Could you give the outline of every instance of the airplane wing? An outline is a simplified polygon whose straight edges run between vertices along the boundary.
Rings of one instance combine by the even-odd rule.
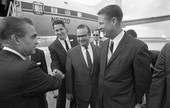
[[[164,21],[170,20],[170,15],[164,15],[166,16],[161,16],[146,18],[137,19],[131,20],[127,20],[122,22],[122,27],[124,27],[132,25],[136,25],[143,24],[152,23]]]

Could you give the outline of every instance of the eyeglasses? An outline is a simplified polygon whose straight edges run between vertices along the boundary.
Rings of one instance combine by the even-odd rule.
[[[97,34],[93,34],[93,36],[100,36]]]

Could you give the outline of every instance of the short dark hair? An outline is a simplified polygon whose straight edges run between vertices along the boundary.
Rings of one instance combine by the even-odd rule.
[[[130,29],[128,31],[127,29],[127,34],[130,36],[137,38],[137,33],[134,31],[136,30]]]
[[[88,32],[86,33],[91,34],[91,32],[89,26],[88,26],[84,24],[79,24],[81,25],[78,25],[77,29],[80,29],[87,28]]]
[[[10,36],[14,34],[20,37],[24,37],[25,34],[24,25],[27,24],[33,25],[32,21],[30,19],[22,17],[13,17],[9,16],[11,17],[6,17],[1,20],[0,27],[0,39],[2,40],[6,40],[10,38]]]
[[[98,31],[100,36],[100,29],[94,29],[93,32],[94,34],[94,31]]]
[[[61,20],[54,20],[52,23],[53,29],[54,27],[54,25],[62,24],[64,28],[65,26],[65,25],[63,21]]]
[[[107,16],[109,19],[115,17],[116,17],[119,22],[121,22],[123,17],[123,13],[121,9],[118,5],[109,5],[103,8],[96,14],[101,15],[102,15],[102,14]]]

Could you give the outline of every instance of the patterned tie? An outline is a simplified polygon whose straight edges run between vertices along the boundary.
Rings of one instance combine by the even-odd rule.
[[[66,40],[64,40],[66,48],[67,52],[69,48],[69,47]]]
[[[85,47],[86,51],[86,56],[88,64],[88,69],[89,67],[90,72],[92,72],[92,63],[88,49],[88,47]]]
[[[111,40],[110,49],[111,53],[113,53],[114,42],[112,41]]]

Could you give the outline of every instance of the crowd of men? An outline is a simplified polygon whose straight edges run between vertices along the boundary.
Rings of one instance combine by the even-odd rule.
[[[37,43],[37,33],[31,20],[27,18],[13,17],[7,17],[2,20],[0,24],[0,37],[3,48],[1,48],[0,55],[0,108],[47,108],[48,106],[46,100],[46,92],[58,89],[59,93],[57,97],[57,103],[56,108],[66,108],[66,99],[70,100],[70,108],[86,108],[90,105],[91,108],[140,108],[144,107],[153,108],[170,108],[169,92],[170,90],[169,80],[170,66],[169,68],[170,58],[170,45],[169,43],[164,46],[160,53],[157,51],[149,51],[147,45],[143,42],[135,38],[138,36],[132,29],[131,32],[127,32],[122,29],[121,26],[123,15],[121,8],[117,5],[108,5],[100,10],[98,13],[98,19],[99,27],[92,32],[87,24],[80,24],[77,28],[77,36],[68,35],[65,25],[61,20],[57,20],[52,23],[54,32],[57,37],[55,41],[48,46],[50,53],[52,62],[51,63],[51,68],[53,75],[48,75],[44,52],[36,48]],[[100,31],[107,38],[105,41],[101,41],[100,36]],[[146,106],[142,105],[144,97],[146,98]],[[93,35],[93,40],[91,40],[91,32]]]

